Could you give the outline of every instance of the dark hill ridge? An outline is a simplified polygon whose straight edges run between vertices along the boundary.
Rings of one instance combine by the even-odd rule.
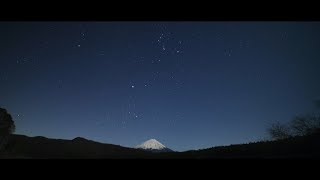
[[[294,137],[286,139],[274,141],[267,141],[251,143],[243,144],[238,144],[234,145],[213,147],[211,148],[193,151],[189,151],[183,152],[176,156],[178,158],[233,158],[315,158],[320,159],[320,133],[316,133],[311,135]]]
[[[222,146],[199,150],[195,150],[182,152],[170,152],[154,153],[132,148],[123,147],[118,145],[109,144],[105,144],[89,140],[79,137],[72,139],[74,140],[53,139],[37,136],[39,137],[29,137],[22,135],[11,135],[5,151],[0,153],[0,158],[118,158],[171,158],[200,158],[198,159],[205,158],[252,158],[320,158],[320,133],[311,135],[291,138],[282,140],[274,141],[257,142],[253,143],[232,145],[228,146]]]
[[[6,150],[5,154],[10,157],[40,158],[127,158],[148,157],[149,153],[139,150],[131,148],[124,147],[117,145],[99,143],[97,142],[78,137],[72,140],[55,139],[51,139],[43,137],[29,137],[22,135],[11,135]]]
[[[81,137],[77,137],[75,138],[71,141],[81,142],[85,142],[90,141],[86,139]]]

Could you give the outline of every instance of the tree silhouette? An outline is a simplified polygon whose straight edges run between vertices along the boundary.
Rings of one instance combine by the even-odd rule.
[[[290,128],[286,125],[282,124],[278,122],[275,122],[277,123],[272,124],[270,128],[267,129],[267,130],[270,135],[272,139],[283,139],[291,137]]]
[[[271,127],[267,129],[268,132],[272,139],[283,139],[295,136],[304,136],[316,133],[320,133],[320,115],[315,113],[314,114],[310,114],[305,116],[297,116],[293,118],[290,122],[286,124],[282,124],[278,122],[275,123],[271,125]],[[315,100],[315,105],[320,108],[320,100]]]
[[[307,115],[309,116],[301,117],[295,117],[291,122],[291,126],[290,126],[292,130],[292,134],[296,136],[302,136],[311,134],[317,132],[320,127],[320,117],[315,115]]]
[[[12,121],[12,116],[8,113],[6,109],[0,108],[0,136],[5,136],[10,134],[14,132],[15,130],[15,125],[13,119]]]
[[[13,133],[15,130],[15,125],[13,119],[12,121],[12,116],[5,110],[7,109],[0,108],[0,151],[4,149],[7,144],[9,140],[9,135]]]

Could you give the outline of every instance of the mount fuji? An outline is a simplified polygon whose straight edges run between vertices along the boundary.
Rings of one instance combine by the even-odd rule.
[[[148,140],[141,144],[136,146],[135,148],[144,150],[154,152],[172,152],[174,151],[170,149],[165,146],[161,143],[155,139],[151,139],[149,140]]]

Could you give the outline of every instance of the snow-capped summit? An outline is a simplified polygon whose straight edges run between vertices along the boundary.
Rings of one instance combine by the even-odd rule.
[[[161,143],[155,139],[151,139],[149,140],[148,140],[141,144],[135,147],[136,148],[150,151],[159,152],[167,152],[172,151],[172,150],[168,148]]]
[[[149,140],[148,140],[141,144],[137,146],[136,147],[136,148],[147,149],[161,149],[165,148],[165,146],[155,139],[151,139]]]

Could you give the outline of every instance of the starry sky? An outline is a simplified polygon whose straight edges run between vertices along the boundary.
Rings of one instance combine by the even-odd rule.
[[[0,106],[8,110],[16,124],[16,134],[23,134],[29,136],[44,136],[49,138],[72,139],[79,136],[100,142],[132,147],[149,139],[154,138],[173,150],[181,151],[262,140],[267,137],[266,128],[275,121],[286,122],[296,115],[314,111],[312,101],[320,97],[320,50],[320,22],[218,22],[191,22],[134,21],[102,22],[0,22]]]

